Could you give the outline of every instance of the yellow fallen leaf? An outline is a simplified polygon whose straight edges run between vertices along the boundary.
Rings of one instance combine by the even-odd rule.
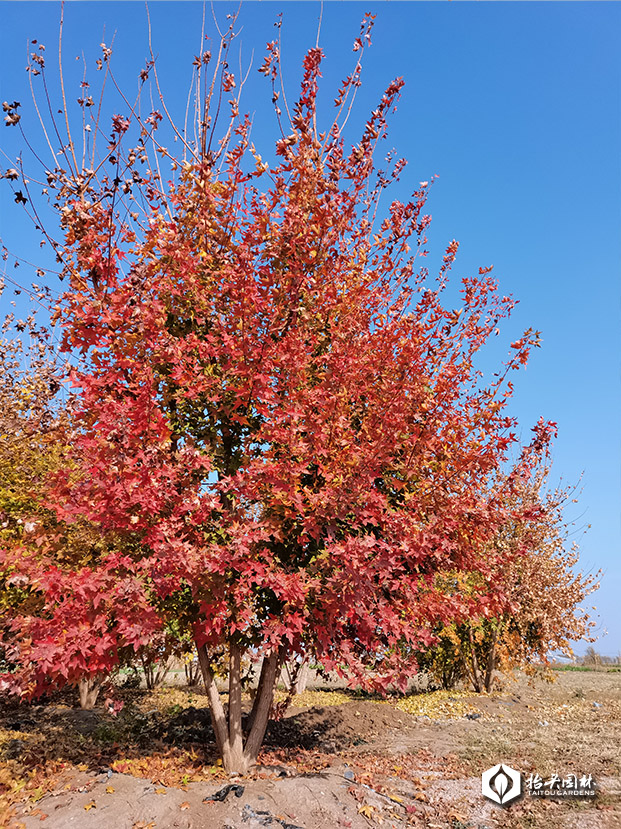
[[[358,807],[358,813],[359,813],[368,818],[372,817],[374,813],[374,808],[368,804],[364,804]]]
[[[105,791],[109,794],[114,793],[115,791],[114,787],[110,786],[108,786]]]
[[[167,789],[163,787],[160,787],[155,789],[155,793],[158,794],[165,794],[167,793]]]
[[[418,792],[414,795],[414,799],[418,801],[425,802],[427,801],[427,797],[425,793],[423,792]]]
[[[88,811],[93,808],[96,808],[96,803],[93,799],[93,801],[91,801],[84,806],[84,810]]]
[[[397,803],[404,803],[403,798],[400,797],[395,795],[388,794],[389,799]]]

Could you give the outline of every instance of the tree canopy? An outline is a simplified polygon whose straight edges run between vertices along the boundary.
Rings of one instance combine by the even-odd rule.
[[[506,406],[512,391],[509,374],[524,364],[539,335],[526,330],[492,380],[486,383],[476,365],[477,354],[511,311],[513,300],[500,294],[488,267],[462,280],[457,306],[444,299],[458,244],[448,244],[439,274],[432,279],[425,267],[428,181],[415,187],[409,200],[382,207],[384,193],[406,165],[391,152],[381,168],[374,160],[386,137],[387,121],[404,81],[392,81],[351,148],[344,137],[373,20],[367,15],[355,43],[356,65],[337,93],[333,122],[320,127],[317,106],[322,51],[308,50],[298,100],[281,111],[278,41],[269,44],[261,71],[272,83],[272,101],[282,131],[267,162],[252,143],[250,119],[240,115],[238,84],[226,61],[234,25],[223,35],[218,56],[205,52],[195,60],[197,105],[195,140],[169,120],[165,99],[150,115],[126,99],[125,112],[113,115],[107,140],[87,87],[82,97],[84,153],[78,153],[67,114],[57,164],[45,171],[45,192],[58,212],[62,238],[45,229],[67,284],[52,313],[62,329],[62,349],[78,358],[68,376],[75,397],[66,464],[51,479],[46,497],[64,523],[87,521],[118,542],[78,566],[9,547],[0,560],[4,572],[17,572],[44,610],[12,621],[18,667],[3,680],[26,695],[82,675],[111,669],[122,647],[142,648],[172,622],[197,643],[218,745],[228,771],[245,771],[256,759],[268,719],[278,665],[292,654],[308,655],[366,687],[403,686],[416,667],[410,654],[433,641],[438,623],[473,613],[491,615],[503,603],[505,586],[496,580],[501,555],[491,543],[508,520],[533,507],[511,496],[528,481],[555,428],[541,420],[509,475],[498,476],[517,440]],[[264,657],[258,691],[249,720],[242,721],[241,660],[245,654]],[[448,595],[439,574],[477,572],[480,589]],[[215,683],[215,663],[224,657],[229,663],[229,700],[225,710]],[[4,175],[29,206],[33,184],[14,169]],[[31,72],[45,75],[45,60],[40,52],[32,54]],[[140,75],[160,88],[153,58]],[[177,136],[178,153],[161,144],[164,129]],[[5,106],[11,125],[21,128],[17,103]],[[111,51],[104,45],[101,66],[112,79]],[[80,636],[69,636],[79,606]],[[510,555],[523,553],[519,540]]]

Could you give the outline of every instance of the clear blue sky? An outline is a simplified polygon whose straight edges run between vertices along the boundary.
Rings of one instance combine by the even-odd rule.
[[[543,348],[534,353],[527,370],[515,376],[516,394],[511,411],[519,417],[524,439],[539,416],[559,422],[553,475],[573,484],[584,473],[581,500],[567,516],[592,527],[580,540],[584,570],[604,569],[601,589],[593,598],[608,634],[595,647],[610,656],[621,650],[620,483],[621,474],[620,389],[620,226],[621,76],[618,40],[621,29],[621,5],[613,3],[328,2],[324,4],[320,43],[326,54],[322,87],[327,107],[352,61],[351,47],[364,11],[377,14],[372,48],[368,53],[353,123],[361,125],[391,78],[404,75],[406,85],[388,142],[410,161],[397,195],[438,173],[431,197],[430,266],[438,264],[445,245],[454,237],[462,243],[454,278],[474,273],[479,265],[493,264],[503,292],[519,297],[520,305],[499,339],[489,365],[503,358],[507,343],[529,325],[543,332]],[[315,41],[320,5],[308,2],[246,2],[240,16],[243,60],[255,59],[242,109],[254,113],[254,140],[261,152],[274,133],[267,83],[256,71],[279,11],[283,13],[283,61],[291,98],[296,92],[302,55]],[[145,5],[137,2],[70,2],[66,4],[65,55],[68,66],[82,51],[93,65],[101,41],[115,34],[113,66],[122,85],[133,87],[147,54]],[[45,43],[49,62],[56,47],[60,4],[53,2],[0,2],[0,99],[28,104],[26,56],[28,38]],[[151,9],[155,52],[170,100],[185,101],[192,57],[199,50],[202,4],[190,2],[152,2]],[[0,232],[6,245],[23,254],[31,240],[5,187],[0,188]],[[18,131],[2,128],[0,145],[14,154]],[[215,2],[215,11],[221,22],[238,4]],[[27,283],[33,277],[22,267],[18,277]],[[70,98],[77,98],[77,74]],[[208,32],[214,33],[207,6]]]

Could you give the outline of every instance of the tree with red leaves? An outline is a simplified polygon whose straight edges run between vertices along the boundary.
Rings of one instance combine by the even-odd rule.
[[[65,235],[52,243],[69,283],[54,312],[63,329],[63,348],[82,360],[69,376],[76,396],[73,468],[55,477],[49,495],[63,521],[89,520],[124,543],[78,570],[5,551],[2,566],[16,568],[45,599],[45,613],[15,620],[13,628],[21,643],[20,667],[5,680],[30,696],[54,681],[73,681],[85,668],[110,670],[122,646],[145,646],[171,622],[195,638],[219,751],[227,771],[243,773],[256,761],[270,714],[276,678],[284,659],[306,656],[368,688],[403,687],[416,666],[407,655],[431,642],[434,626],[459,614],[493,612],[496,563],[488,544],[507,517],[507,493],[493,484],[515,438],[505,406],[512,389],[506,376],[525,362],[538,334],[527,330],[497,376],[486,386],[475,366],[477,353],[512,307],[486,269],[463,281],[457,308],[443,306],[443,294],[458,245],[451,241],[435,282],[416,259],[425,255],[427,181],[379,215],[379,199],[405,166],[390,153],[384,170],[373,163],[403,82],[391,82],[354,147],[346,148],[342,130],[351,110],[373,19],[366,17],[355,45],[358,63],[337,94],[334,121],[321,132],[316,107],[322,52],[314,47],[305,57],[300,96],[293,108],[279,109],[279,42],[271,43],[261,71],[271,80],[278,124],[290,119],[276,144],[274,162],[265,162],[251,142],[249,119],[239,117],[239,96],[229,99],[230,118],[221,125],[222,100],[238,86],[223,56],[233,37],[234,20],[214,61],[207,51],[196,59],[197,137],[192,143],[163,110],[144,117],[136,104],[113,118],[109,142],[101,155],[76,156],[70,133],[63,143],[61,164],[46,173]],[[242,718],[242,660],[245,654],[264,658],[253,710]],[[480,594],[447,596],[436,580],[445,571],[480,573]],[[546,445],[553,426],[539,423],[533,445],[514,470],[514,483],[528,479],[537,447]],[[224,707],[215,680],[215,665],[228,663],[228,707]],[[177,136],[181,150],[175,157],[161,144],[167,127]],[[90,134],[100,132],[98,108],[84,109]],[[140,76],[160,88],[153,58]],[[82,626],[77,639],[70,636],[76,606]],[[172,180],[165,184],[159,166],[169,160]],[[110,50],[105,47],[101,63],[110,74]],[[39,53],[30,69],[46,72]]]

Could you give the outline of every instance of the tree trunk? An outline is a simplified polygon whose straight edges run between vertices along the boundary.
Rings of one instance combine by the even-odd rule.
[[[494,671],[496,662],[496,651],[499,632],[498,626],[494,630],[490,647],[487,659],[487,665],[484,683],[485,691],[489,693],[492,687]]]
[[[278,669],[281,659],[281,653],[275,651],[263,660],[267,663],[262,685],[258,690],[253,707],[255,711],[254,720],[247,739],[244,752],[249,767],[255,764],[265,735],[270,711],[272,705]]]
[[[225,747],[228,743],[228,732],[225,712],[215,683],[215,679],[213,673],[206,648],[203,644],[202,648],[197,646],[199,662],[209,702],[210,711],[215,738],[218,752],[224,763],[224,759]]]
[[[308,661],[301,661],[294,660],[285,662],[280,673],[280,679],[283,683],[286,691],[290,691],[294,695],[305,692],[308,679],[309,667]]]
[[[250,711],[246,720],[246,732],[248,733],[252,730],[258,706],[258,701],[261,694],[261,690],[264,684],[265,684],[268,666],[268,661],[264,658],[262,661],[257,687],[253,696],[253,705],[251,711]]]
[[[228,712],[229,726],[228,730],[229,744],[229,762],[225,766],[230,765],[232,770],[240,769],[240,773],[245,772],[242,726],[242,696],[241,673],[241,650],[239,645],[231,643],[230,647],[229,670],[229,708]]]
[[[221,700],[205,645],[198,648],[199,660],[208,697],[213,727],[218,751],[222,759],[224,769],[230,774],[245,774],[255,763],[263,741],[269,717],[280,660],[279,653],[275,652],[264,658],[259,685],[250,718],[251,722],[248,735],[244,745],[242,728],[241,679],[241,648],[235,644],[231,644],[229,662],[229,697],[228,718]]]
[[[186,684],[190,687],[197,686],[201,674],[200,665],[197,660],[192,659],[192,661],[184,663],[184,668],[186,680]]]
[[[463,662],[470,680],[472,682],[474,689],[477,693],[481,693],[483,689],[483,684],[476,653],[474,638],[470,625],[468,628],[469,654],[469,658],[462,654]]]
[[[103,680],[101,674],[88,677],[78,680],[78,687],[80,707],[85,710],[89,710],[94,709]]]
[[[145,683],[148,690],[153,690],[161,685],[169,671],[170,667],[170,658],[168,657],[159,661],[153,661],[149,659],[147,655],[141,654],[141,661],[145,678]]]
[[[309,661],[303,661],[298,668],[297,674],[294,685],[294,690],[296,694],[302,694],[306,689],[308,681],[310,669]]]

